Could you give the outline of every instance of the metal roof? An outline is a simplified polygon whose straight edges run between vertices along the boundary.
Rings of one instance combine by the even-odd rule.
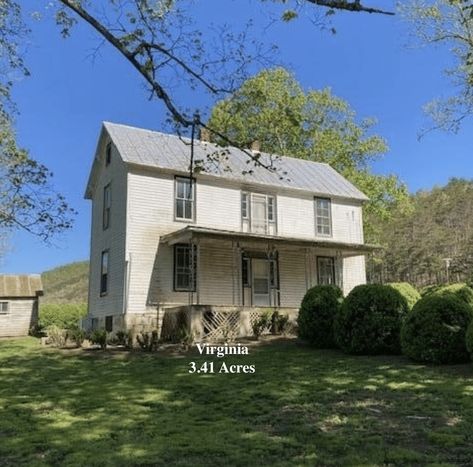
[[[282,156],[278,156],[261,153],[261,160],[267,164],[273,161],[277,171],[272,172],[263,167],[255,167],[245,152],[233,147],[223,148],[211,143],[195,140],[195,160],[204,160],[205,174],[246,184],[252,184],[263,185],[308,191],[315,194],[326,195],[363,201],[369,200],[366,196],[328,164]],[[104,127],[125,162],[147,167],[151,167],[185,173],[189,171],[190,157],[190,140],[173,135],[107,122],[103,122]],[[220,156],[220,163],[211,162],[207,156],[222,153],[222,149],[229,152],[225,155]],[[250,170],[254,173],[244,173]]]
[[[41,276],[37,274],[30,275],[0,275],[0,297],[35,297],[38,295],[42,295],[43,289],[41,278]]]
[[[161,236],[161,241],[170,245],[181,242],[187,242],[193,237],[204,237],[232,240],[241,241],[257,241],[290,245],[295,246],[329,248],[343,251],[358,255],[375,251],[382,248],[376,245],[355,243],[342,242],[327,240],[291,237],[285,237],[245,232],[239,232],[196,226],[187,226],[183,228]]]

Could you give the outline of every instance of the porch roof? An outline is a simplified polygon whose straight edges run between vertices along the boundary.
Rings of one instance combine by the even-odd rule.
[[[200,238],[209,238],[238,241],[247,241],[303,247],[314,247],[334,249],[353,254],[366,254],[381,249],[379,245],[350,243],[316,239],[309,239],[293,237],[286,237],[246,232],[241,232],[188,225],[185,227],[162,236],[161,241],[170,245],[178,243],[188,243],[191,239]]]

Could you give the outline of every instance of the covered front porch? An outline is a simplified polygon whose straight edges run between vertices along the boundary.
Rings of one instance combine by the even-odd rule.
[[[346,293],[360,283],[365,283],[365,255],[377,248],[370,245],[344,243],[327,240],[292,238],[241,232],[235,232],[195,226],[187,226],[182,229],[163,236],[160,241],[164,245],[173,249],[173,297],[166,301],[177,304],[252,307],[277,307],[298,308],[305,293],[312,286],[318,284],[336,284]]]

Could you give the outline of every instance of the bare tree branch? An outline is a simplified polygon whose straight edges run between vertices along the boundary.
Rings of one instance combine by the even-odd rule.
[[[395,15],[395,12],[388,11],[373,7],[368,7],[363,5],[360,0],[355,0],[351,1],[345,0],[303,0],[312,4],[333,9],[343,10],[351,12],[361,12],[374,14]]]

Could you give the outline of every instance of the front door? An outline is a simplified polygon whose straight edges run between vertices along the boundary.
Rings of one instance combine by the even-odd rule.
[[[265,259],[253,258],[252,261],[252,276],[253,306],[270,306],[270,272],[269,261]]]

